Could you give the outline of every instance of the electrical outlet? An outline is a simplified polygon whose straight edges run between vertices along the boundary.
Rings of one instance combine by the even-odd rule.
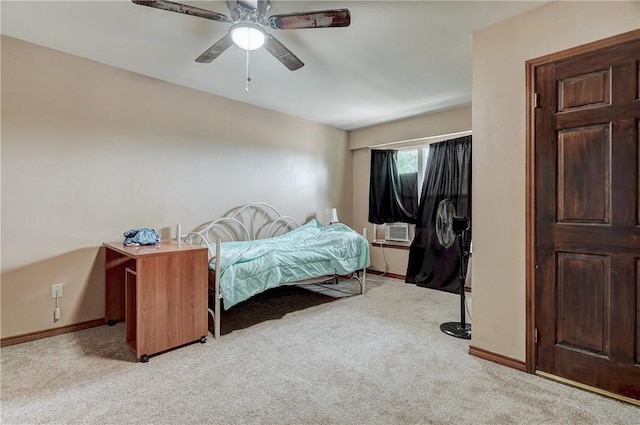
[[[52,299],[55,299],[63,297],[63,284],[59,283],[61,284],[53,284],[51,288]]]

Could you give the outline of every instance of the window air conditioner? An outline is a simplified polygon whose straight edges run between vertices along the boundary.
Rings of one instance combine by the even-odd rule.
[[[406,223],[387,223],[385,226],[385,239],[387,240],[396,241],[409,242],[409,225]]]

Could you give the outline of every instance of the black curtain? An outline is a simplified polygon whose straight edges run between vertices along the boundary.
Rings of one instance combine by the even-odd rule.
[[[417,173],[399,174],[397,168],[397,150],[371,150],[370,190],[369,199],[369,213],[368,222],[376,224],[380,224],[396,222],[416,223],[417,204]]]
[[[419,286],[442,290],[449,292],[458,293],[460,288],[460,263],[457,242],[449,248],[442,247],[438,241],[435,230],[436,211],[440,202],[446,198],[453,202],[457,216],[467,216],[471,220],[471,136],[467,136],[430,145],[429,154],[420,202],[417,213],[416,233],[410,248],[406,279],[406,283],[414,283]],[[463,241],[466,248],[470,245],[471,229],[465,233]]]

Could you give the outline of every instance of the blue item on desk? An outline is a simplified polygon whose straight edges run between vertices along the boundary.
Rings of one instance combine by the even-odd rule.
[[[155,229],[147,228],[142,228],[140,229],[133,229],[125,232],[122,236],[125,236],[124,245],[129,246],[150,245],[154,245],[160,243],[160,235]]]

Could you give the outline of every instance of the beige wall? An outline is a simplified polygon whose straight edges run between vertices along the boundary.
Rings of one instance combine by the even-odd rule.
[[[158,228],[164,237],[172,237],[177,223],[185,230],[220,216],[236,205],[262,200],[303,221],[316,215],[323,221],[326,207],[336,206],[341,220],[350,225],[352,214],[351,154],[347,144],[347,132],[163,82],[9,38],[2,37],[2,154],[1,163],[2,215],[1,334],[2,338],[73,324],[104,317],[104,253],[99,247],[103,241],[121,240],[124,230],[146,226]],[[60,301],[62,319],[53,322],[54,301],[50,295],[51,283],[64,283],[64,296]]]
[[[318,214],[322,218],[325,207],[338,206],[340,219],[356,229],[372,226],[367,223],[369,165],[369,146],[397,141],[470,130],[472,110],[469,106],[350,132],[348,144],[346,132],[159,81],[2,36],[2,94],[1,225],[2,231],[1,334],[3,338],[104,317],[103,240],[118,240],[124,230],[142,226],[156,227],[167,237],[178,222],[186,229],[220,215],[233,206],[256,200],[267,201],[301,220]],[[640,2],[556,2],[474,33],[473,92],[473,130],[474,252],[473,281],[474,327],[472,345],[524,361],[525,191],[525,60],[533,58],[640,27]],[[65,296],[60,300],[62,319],[54,324],[50,284],[65,283]],[[406,251],[389,254],[391,273],[405,274]],[[374,268],[381,263],[381,252],[371,250]]]
[[[554,2],[527,13],[474,33],[473,50],[473,220],[473,329],[472,344],[477,347],[521,361],[525,360],[525,141],[526,118],[525,104],[525,64],[527,60],[635,29],[640,28],[640,2]]]
[[[368,222],[369,185],[370,165],[370,151],[369,147],[377,145],[409,140],[415,141],[400,145],[395,143],[393,147],[416,145],[422,145],[443,140],[442,135],[467,131],[471,130],[471,106],[467,105],[457,108],[398,121],[391,122],[349,132],[349,145],[353,152],[353,222],[356,229],[368,228],[369,240],[373,240],[373,225]],[[408,251],[389,248],[384,248],[384,256],[380,247],[374,245],[371,249],[371,269],[385,271],[385,257],[387,266],[386,271],[393,274],[406,275]],[[427,140],[414,140],[427,138]]]

